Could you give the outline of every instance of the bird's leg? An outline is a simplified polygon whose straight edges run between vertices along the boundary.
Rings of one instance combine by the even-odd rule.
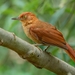
[[[37,47],[37,46],[41,46],[43,44],[32,44]]]
[[[45,53],[47,51],[50,46],[51,45],[47,46],[47,48],[45,49]]]
[[[39,49],[41,48],[37,47],[42,45],[44,44],[32,44],[35,46]],[[44,51],[46,52],[50,46],[49,44],[46,49]]]
[[[32,44],[40,50],[41,50],[41,48],[37,46],[41,46],[43,44]]]

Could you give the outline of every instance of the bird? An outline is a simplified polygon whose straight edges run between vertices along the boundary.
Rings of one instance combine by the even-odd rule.
[[[11,18],[14,20],[19,20],[22,24],[23,29],[27,37],[29,38],[37,44],[40,44],[45,45],[49,47],[51,45],[59,47],[63,49],[64,49],[64,50],[73,60],[74,62],[75,60],[75,51],[66,41],[63,36],[63,35],[56,27],[49,23],[41,21],[41,20],[36,17],[36,15],[31,12],[25,12],[21,13],[18,17]]]

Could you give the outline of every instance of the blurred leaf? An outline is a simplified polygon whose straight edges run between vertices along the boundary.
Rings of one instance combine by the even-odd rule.
[[[8,54],[8,49],[3,47],[0,47],[0,64],[1,66],[4,62],[5,64],[5,61],[8,57],[7,58]]]
[[[4,16],[1,14],[8,9],[8,6],[6,2],[5,4],[1,5],[0,8],[0,13],[1,15],[0,16]]]
[[[55,24],[61,16],[65,11],[66,7],[64,7],[60,9],[55,12],[55,15],[54,13],[50,20],[51,25],[52,24]]]

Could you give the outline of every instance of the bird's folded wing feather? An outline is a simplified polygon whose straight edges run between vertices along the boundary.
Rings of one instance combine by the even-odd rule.
[[[30,33],[33,38],[37,38],[35,39],[39,41],[39,39],[41,43],[44,44],[54,45],[62,48],[65,48],[66,43],[61,33],[62,32],[59,32],[56,28],[55,29],[53,25],[53,27],[51,26],[50,28],[50,26],[47,28],[43,27],[45,28],[41,27],[34,27],[30,28]]]

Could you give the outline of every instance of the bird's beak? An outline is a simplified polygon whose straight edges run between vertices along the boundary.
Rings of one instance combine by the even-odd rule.
[[[12,20],[22,20],[18,17],[16,18],[12,18]]]

